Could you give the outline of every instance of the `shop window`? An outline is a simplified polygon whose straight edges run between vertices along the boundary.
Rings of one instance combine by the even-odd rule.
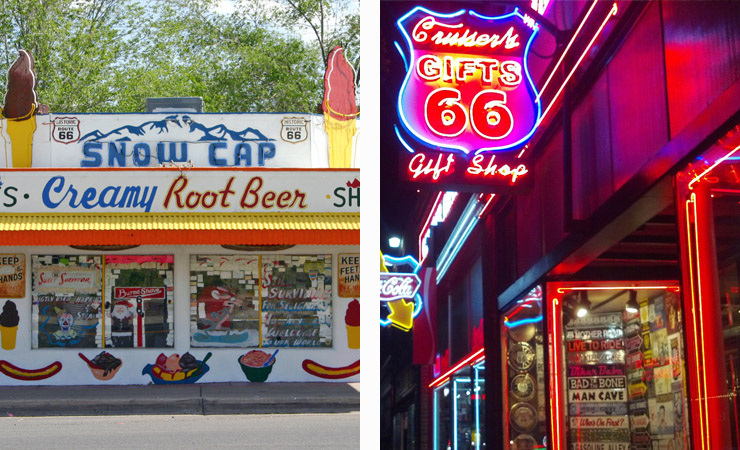
[[[172,347],[174,343],[174,302],[173,273],[174,259],[172,255],[105,255],[106,316],[105,327],[106,346],[115,347],[144,347],[149,348]]]
[[[458,369],[453,372],[439,378],[432,383],[434,390],[433,404],[434,414],[434,450],[478,450],[486,448],[485,423],[484,411],[485,407],[485,362],[482,356],[483,352],[479,351],[472,354],[457,365]]]
[[[503,400],[505,420],[504,427],[504,449],[517,450],[547,447],[547,430],[544,382],[545,376],[542,302],[542,289],[538,285],[523,298],[517,301],[503,312],[501,330],[503,381]]]
[[[449,382],[434,390],[433,404],[434,416],[434,428],[433,432],[434,446],[434,450],[444,450],[451,449],[453,440],[450,432],[451,426],[451,416],[452,400]]]
[[[552,308],[550,327],[552,421],[554,448],[582,449],[599,448],[629,449],[634,448],[672,449],[689,448],[688,407],[685,382],[684,339],[679,289],[676,282],[639,284],[625,283],[619,286],[596,283],[583,283],[578,286],[554,283],[547,286]]]
[[[332,255],[297,256],[293,255],[192,255],[190,265],[191,309],[191,346],[200,347],[330,347],[332,343],[331,317],[332,295]]]
[[[695,433],[695,448],[740,448],[740,403],[737,396],[740,391],[740,249],[740,157],[740,125],[731,130],[704,154],[696,159],[677,175],[682,254],[684,258],[684,280],[687,309],[686,320],[688,353],[691,379],[692,417]]]
[[[32,255],[32,283],[33,321],[32,348],[97,348],[103,346],[102,307],[102,257],[82,255]]]
[[[33,348],[60,348],[69,347],[88,348],[111,347],[172,347],[174,342],[173,327],[173,256],[107,255],[32,255],[32,289],[34,325],[33,334]]]

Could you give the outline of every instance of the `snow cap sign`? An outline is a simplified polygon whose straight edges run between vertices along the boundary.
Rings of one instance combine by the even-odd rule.
[[[440,14],[418,6],[398,20],[397,24],[410,48],[408,70],[399,94],[398,109],[404,127],[418,139],[432,147],[469,153],[510,150],[523,145],[532,136],[539,120],[541,109],[536,90],[528,72],[527,59],[530,47],[538,31],[537,25],[517,11],[497,17],[483,16],[473,11],[461,10],[451,14]]]

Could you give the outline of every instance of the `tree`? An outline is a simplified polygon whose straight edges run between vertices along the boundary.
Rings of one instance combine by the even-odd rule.
[[[228,16],[216,13],[216,0],[160,0],[138,3],[133,0],[0,0],[1,63],[9,67],[17,55],[17,48],[27,48],[35,58],[40,101],[49,105],[52,112],[143,112],[145,97],[172,96],[202,96],[208,111],[312,112],[321,100],[323,67],[320,46],[280,27],[280,23],[267,21],[262,14],[247,14],[240,8]],[[0,93],[5,91],[5,78],[0,76]]]
[[[75,111],[108,110],[114,73],[121,64],[134,56],[133,50],[136,46],[135,21],[141,14],[141,8],[136,4],[111,0],[0,0],[0,24],[3,36],[1,59],[6,67],[10,67],[17,55],[17,49],[22,48],[30,51],[34,58],[41,102],[52,105],[56,111]],[[0,79],[0,91],[5,92],[5,78]]]
[[[251,11],[263,11],[260,16],[261,20],[282,25],[282,29],[302,32],[303,36],[311,35],[321,52],[321,57],[326,68],[327,56],[333,47],[340,44],[345,50],[345,55],[357,72],[357,81],[359,85],[360,51],[360,35],[359,0],[278,0],[274,1],[256,0],[241,0],[239,7],[244,13]]]

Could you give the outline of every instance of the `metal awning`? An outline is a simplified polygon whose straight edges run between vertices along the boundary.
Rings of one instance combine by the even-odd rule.
[[[211,214],[198,213],[180,214],[160,214],[133,213],[125,214],[0,214],[0,245],[172,245],[183,244],[202,245],[360,245],[360,213],[287,213]]]

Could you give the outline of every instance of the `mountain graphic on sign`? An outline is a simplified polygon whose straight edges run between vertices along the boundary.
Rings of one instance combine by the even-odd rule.
[[[125,125],[107,132],[95,130],[81,137],[79,142],[104,140],[110,138],[116,141],[131,141],[133,136],[141,137],[156,133],[156,134],[169,133],[169,126],[184,128],[194,135],[192,141],[206,142],[211,141],[273,141],[258,130],[250,127],[240,131],[232,130],[222,124],[209,127],[194,120],[190,115],[170,115],[160,120],[144,122],[137,126],[133,125]]]

